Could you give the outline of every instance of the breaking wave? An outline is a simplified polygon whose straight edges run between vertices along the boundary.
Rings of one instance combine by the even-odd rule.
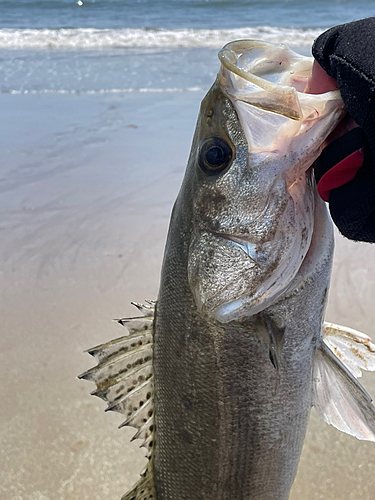
[[[77,89],[24,89],[0,90],[0,94],[22,95],[33,94],[75,94],[82,95],[109,94],[136,93],[167,93],[190,92],[202,92],[204,89],[200,87],[194,87],[180,88],[176,87],[170,88],[150,88],[146,87],[144,88],[120,88],[100,89],[96,90],[86,89],[81,90]]]
[[[91,28],[82,28],[72,29],[68,28],[52,29],[0,29],[0,49],[100,49],[121,47],[126,48],[197,48],[202,47],[219,48],[225,43],[236,39],[247,38],[253,38],[276,43],[286,42],[293,46],[311,46],[314,40],[323,30],[306,28],[286,28],[263,26],[246,28],[209,30],[203,29],[178,29],[172,30],[148,28],[97,29]]]

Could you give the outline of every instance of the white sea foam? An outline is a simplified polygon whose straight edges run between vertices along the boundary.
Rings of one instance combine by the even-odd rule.
[[[214,30],[198,29],[180,29],[172,30],[141,28],[137,29],[124,28],[120,29],[99,29],[89,28],[67,29],[0,29],[0,48],[13,49],[101,49],[115,47],[135,48],[190,47],[206,47],[219,48],[228,41],[244,38],[260,39],[276,43],[285,42],[293,46],[310,46],[314,40],[323,30],[318,29],[288,28],[263,26],[246,28]]]
[[[201,87],[173,88],[148,88],[123,88],[101,89],[96,90],[94,89],[81,90],[75,89],[20,89],[2,90],[0,93],[5,94],[17,95],[38,94],[81,94],[85,95],[100,94],[110,94],[135,93],[165,93],[188,92],[199,92],[205,90]]]

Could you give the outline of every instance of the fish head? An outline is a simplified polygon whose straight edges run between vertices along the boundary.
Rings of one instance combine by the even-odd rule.
[[[302,92],[312,66],[312,59],[295,54],[288,47],[246,40],[228,44],[219,54],[222,64],[218,77],[202,103],[182,192],[189,193],[191,234],[188,252],[188,281],[198,309],[224,323],[258,313],[279,299],[287,290],[297,273],[309,249],[314,228],[314,185],[311,166],[320,153],[324,141],[343,115],[343,105],[338,91],[317,95],[309,95]]]

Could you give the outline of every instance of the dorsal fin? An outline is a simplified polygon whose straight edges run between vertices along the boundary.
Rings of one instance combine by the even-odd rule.
[[[116,321],[128,330],[128,334],[104,344],[92,348],[86,351],[97,360],[98,364],[80,375],[78,378],[93,381],[96,385],[96,390],[91,393],[107,402],[107,411],[115,411],[121,413],[125,416],[125,421],[119,427],[130,426],[137,428],[137,432],[132,439],[142,439],[141,447],[147,448],[147,456],[150,460],[141,478],[131,491],[124,496],[122,500],[154,500],[155,496],[151,461],[155,438],[152,359],[153,347],[153,328],[155,305],[155,301],[147,301],[146,305],[133,303],[144,315],[143,317],[123,318]]]
[[[141,478],[132,489],[125,495],[120,500],[156,500],[155,490],[153,480],[152,473],[147,470]]]

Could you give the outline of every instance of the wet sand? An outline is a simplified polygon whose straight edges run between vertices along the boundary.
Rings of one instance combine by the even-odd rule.
[[[124,330],[110,319],[137,313],[129,301],[157,297],[161,262],[170,212],[183,175],[202,93],[160,95],[72,96],[68,95],[0,96],[4,122],[0,139],[0,224],[1,296],[0,377],[2,400],[0,408],[0,498],[6,500],[118,500],[135,481],[146,460],[137,442],[128,442],[135,431],[116,428],[122,421],[120,414],[104,413],[105,403],[89,395],[94,385],[76,379],[77,375],[93,365],[93,360],[83,350],[123,334]],[[375,485],[375,444],[359,441],[328,426],[313,412],[291,500],[328,500],[373,499]],[[326,319],[358,329],[375,337],[374,307],[375,287],[375,246],[350,242],[337,235],[334,268]],[[362,379],[369,393],[375,398],[375,374],[368,374]]]

